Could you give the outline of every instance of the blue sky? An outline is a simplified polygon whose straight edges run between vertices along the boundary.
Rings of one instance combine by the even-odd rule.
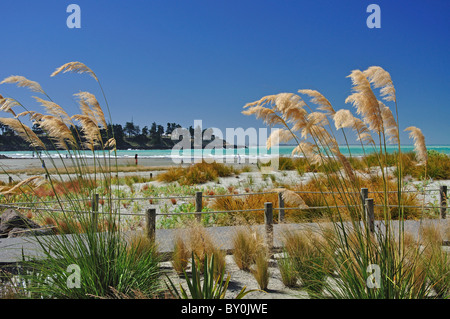
[[[354,69],[363,70],[372,65],[378,65],[390,72],[397,91],[401,130],[411,125],[421,127],[428,144],[450,144],[450,32],[450,0],[417,1],[345,0],[336,1],[266,0],[158,0],[110,1],[98,0],[44,1],[2,0],[0,4],[1,17],[0,22],[0,79],[13,75],[22,75],[41,84],[51,97],[71,113],[78,112],[72,94],[85,90],[94,93],[102,103],[101,94],[94,80],[86,75],[64,74],[51,78],[53,70],[66,62],[80,61],[92,68],[99,77],[109,102],[113,122],[122,124],[132,120],[141,127],[156,122],[164,125],[168,122],[177,122],[188,128],[197,119],[202,119],[204,127],[217,127],[225,131],[225,127],[265,127],[261,121],[241,114],[242,106],[265,95],[283,92],[295,92],[299,89],[316,89],[326,96],[336,109],[353,107],[343,102],[351,92],[351,80],[345,77]],[[38,109],[30,97],[30,92],[10,85],[0,85],[0,94],[16,98],[34,109]],[[81,29],[68,29],[66,8],[71,2],[81,6]],[[366,7],[373,2],[381,7],[381,29],[368,29]],[[401,141],[406,144],[412,142],[404,132]]]

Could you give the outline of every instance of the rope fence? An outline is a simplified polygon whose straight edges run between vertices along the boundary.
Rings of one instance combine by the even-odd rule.
[[[386,205],[374,204],[374,198],[369,198],[369,194],[384,193],[384,191],[370,191],[366,188],[361,188],[360,192],[346,192],[360,195],[361,204],[353,205],[319,206],[311,207],[285,207],[284,199],[281,191],[246,193],[237,194],[203,195],[202,191],[197,191],[194,196],[175,196],[153,197],[121,198],[108,198],[109,201],[118,201],[131,200],[136,201],[141,200],[184,199],[195,199],[195,211],[189,212],[157,213],[155,208],[148,208],[145,213],[121,212],[118,215],[141,216],[145,216],[148,236],[154,239],[156,231],[156,216],[164,216],[195,215],[199,223],[203,215],[207,214],[257,212],[264,211],[264,218],[269,245],[273,239],[274,210],[278,212],[278,223],[285,223],[285,211],[294,210],[331,209],[358,207],[362,207],[364,214],[364,219],[370,232],[374,232],[374,225],[375,217],[374,215],[375,207],[390,207],[431,209],[440,210],[440,218],[445,219],[448,207],[447,202],[447,186],[442,186],[437,190],[432,191],[439,191],[439,205],[423,205],[419,206],[405,205]],[[264,208],[217,211],[203,211],[203,198],[211,198],[258,195],[263,194],[273,194],[278,192],[278,207],[273,207],[273,202],[265,202]],[[93,220],[96,220],[98,214],[112,214],[108,212],[99,211],[99,195],[95,194],[91,200],[91,211],[56,208],[50,208],[34,207],[40,203],[54,203],[63,204],[63,201],[23,202],[12,205],[8,204],[0,204],[0,208],[11,208],[21,210],[45,211],[84,214],[92,214]],[[298,191],[298,194],[341,194],[345,192],[304,192]],[[68,200],[64,203],[71,202],[75,202],[75,200]],[[77,199],[77,201],[86,201],[86,199]],[[398,191],[389,191],[389,193],[395,193]],[[33,207],[25,206],[27,205],[33,205]]]
[[[173,196],[134,197],[115,197],[107,198],[108,201],[138,201],[184,199],[195,199],[196,206],[196,212],[165,213],[160,215],[175,215],[191,213],[196,214],[203,213],[201,210],[204,207],[197,207],[202,205],[202,198],[210,199],[228,197],[248,196],[257,195],[274,194],[278,193],[280,195],[279,191],[258,192],[248,193],[208,195],[199,191],[195,195]],[[0,204],[0,207],[7,208],[40,210],[45,211],[60,212],[87,213],[92,213],[92,211],[85,211],[51,208],[47,207],[43,208],[36,207],[36,205],[45,204],[62,204],[74,202],[86,202],[86,199],[74,198],[76,199],[64,200],[28,202],[17,202],[13,205],[9,204]],[[440,205],[426,206],[408,206],[402,205],[402,207],[407,208],[447,209],[447,186],[441,186],[440,189],[430,189],[425,191],[430,192],[439,192],[440,196]],[[361,188],[360,192],[353,191],[349,192],[331,192],[309,191],[295,191],[296,194],[359,194],[363,198],[368,198],[368,194],[382,194],[386,191],[370,191],[366,188]],[[298,207],[287,207],[273,208],[276,210],[282,209],[287,210],[318,209],[356,207],[359,205],[343,205],[341,206],[334,206]],[[211,211],[205,213],[217,213],[255,211],[260,211],[264,208],[257,209],[218,211],[217,212]],[[98,207],[99,199],[99,195],[97,193],[91,201],[91,205]],[[409,190],[405,190],[401,193],[424,193],[425,190],[419,191]],[[284,206],[283,196],[279,196],[280,205]],[[141,213],[127,213],[131,215],[145,215]],[[398,191],[387,191],[387,193],[398,193]],[[398,207],[398,205],[388,205],[388,207]],[[378,208],[386,205],[374,205]],[[33,205],[33,207],[29,207],[25,205]]]

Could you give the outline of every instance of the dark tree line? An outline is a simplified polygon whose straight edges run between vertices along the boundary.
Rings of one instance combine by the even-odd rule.
[[[126,149],[130,148],[147,149],[164,149],[171,148],[177,142],[171,140],[170,135],[176,128],[180,128],[181,125],[174,123],[167,123],[166,127],[153,122],[150,127],[145,126],[141,129],[132,122],[128,122],[123,126],[120,124],[108,124],[107,130],[102,129],[101,134],[104,141],[113,136],[116,140],[116,145],[117,149]],[[7,126],[0,123],[0,150],[4,151],[17,150],[32,150],[26,142]],[[49,138],[45,134],[39,125],[33,125],[32,129],[41,139],[49,150],[54,149],[54,146]],[[73,135],[81,146],[80,136],[77,132],[81,132],[81,127],[71,127]]]

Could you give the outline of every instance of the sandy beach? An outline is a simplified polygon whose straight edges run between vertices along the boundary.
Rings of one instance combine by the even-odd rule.
[[[134,158],[128,158],[118,157],[116,166],[116,159],[111,157],[111,167],[118,167],[119,175],[139,175],[152,173],[154,175],[173,166],[181,166],[185,167],[193,164],[195,161],[179,163],[170,158],[138,158],[138,165],[135,164]],[[11,158],[9,159],[0,159],[0,181],[8,182],[10,176],[15,181],[19,181],[32,175],[44,175],[45,171],[39,158]],[[54,159],[46,158],[45,163],[46,167],[52,174],[57,168],[59,173],[64,173],[66,168],[76,167],[78,164],[69,158],[65,159],[58,158]],[[94,167],[94,158],[85,158],[83,161],[83,167]],[[250,164],[243,161],[240,163],[229,163],[237,168],[248,165],[256,167],[256,164],[252,163]],[[106,165],[103,158],[98,160],[97,167]]]
[[[31,169],[42,168],[42,161],[38,158],[11,158],[9,159],[0,159],[0,167],[7,171],[11,171]],[[152,168],[159,167],[180,166],[178,165],[186,166],[194,163],[194,159],[191,162],[185,161],[181,164],[173,159],[168,157],[154,157],[150,158],[138,158],[138,166]],[[77,165],[74,161],[68,158],[64,159],[55,158],[51,159],[46,157],[45,161],[47,168],[61,168],[65,166],[69,167]],[[117,157],[117,166],[135,166],[135,162],[134,158]],[[229,163],[231,159],[227,159],[225,163],[239,166],[246,165],[255,165],[255,163],[248,163],[243,160],[239,164],[236,159],[233,163]],[[86,158],[82,160],[87,166],[91,166],[95,163],[93,158]],[[115,165],[116,158],[111,157],[111,161],[112,165]],[[97,163],[104,164],[104,159],[100,158]]]
[[[31,169],[42,168],[42,161],[38,158],[12,158],[10,159],[0,159],[0,167],[7,171],[11,171]],[[139,166],[158,167],[165,167],[179,164],[174,163],[171,159],[167,158],[140,158],[138,161]],[[65,165],[69,167],[77,165],[70,159],[51,159],[47,158],[45,161],[47,168],[61,168]],[[135,166],[135,160],[128,158],[117,158],[117,164],[120,166]],[[82,161],[88,166],[92,166],[94,163],[94,159],[90,158],[87,158]],[[115,159],[111,157],[111,162],[114,163]]]

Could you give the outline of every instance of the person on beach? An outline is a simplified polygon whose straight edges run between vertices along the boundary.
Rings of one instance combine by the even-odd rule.
[[[135,154],[135,165],[138,165],[138,154]]]

